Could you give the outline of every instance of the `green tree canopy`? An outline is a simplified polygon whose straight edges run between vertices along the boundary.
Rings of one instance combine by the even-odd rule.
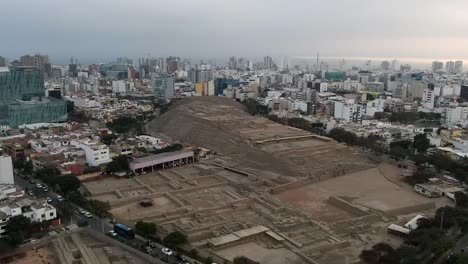
[[[131,116],[123,116],[116,119],[111,122],[107,123],[107,127],[112,130],[118,133],[125,133],[130,132],[130,131],[139,127],[139,123],[137,119]]]
[[[429,148],[431,147],[430,142],[426,135],[427,134],[419,134],[414,137],[413,146],[416,149],[420,152],[424,152]]]
[[[55,178],[54,183],[59,187],[63,194],[68,194],[72,192],[77,191],[80,187],[81,183],[76,176],[72,175],[62,175],[64,176],[57,177]]]
[[[107,145],[111,145],[116,138],[117,140],[117,136],[114,134],[105,134],[101,136],[100,139],[102,143]]]
[[[106,170],[109,172],[114,172],[112,173],[119,172],[128,171],[129,169],[129,159],[127,156],[123,155],[122,155],[115,158],[108,164],[107,163]]]
[[[399,263],[400,259],[398,252],[389,245],[384,243],[378,243],[372,247],[372,249],[367,250],[363,250],[360,255],[361,260],[369,264],[392,264]]]
[[[157,227],[156,224],[142,221],[138,221],[135,226],[135,229],[136,233],[146,238],[148,238],[151,236],[155,235],[157,231]]]
[[[334,128],[329,132],[328,136],[334,139],[339,142],[343,142],[349,144],[353,144],[356,142],[357,138],[355,134],[351,132],[349,132],[342,128]]]
[[[97,200],[91,199],[89,199],[86,208],[88,208],[92,213],[101,218],[106,217],[109,215],[109,211],[111,208],[109,202],[105,202]]]
[[[236,264],[248,264],[249,262],[248,258],[247,258],[243,256],[237,256],[239,257],[235,257],[233,263]]]
[[[172,248],[185,243],[187,242],[187,236],[182,233],[178,231],[176,231],[168,234],[163,240],[164,245],[165,245]]]
[[[32,232],[33,226],[29,218],[19,215],[20,216],[15,216],[9,219],[8,223],[5,228],[6,228],[7,234],[5,238],[6,242],[10,245],[14,247],[18,246],[18,245],[22,244],[25,239],[29,238]]]

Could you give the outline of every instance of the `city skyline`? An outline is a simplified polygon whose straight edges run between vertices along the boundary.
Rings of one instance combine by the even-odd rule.
[[[222,9],[216,1],[209,0],[169,3],[143,0],[116,5],[109,1],[86,1],[68,8],[67,1],[48,0],[39,2],[29,1],[4,3],[5,10],[10,10],[0,18],[0,23],[15,27],[4,27],[3,32],[6,37],[2,42],[2,56],[14,58],[26,53],[47,53],[59,63],[66,62],[70,56],[76,56],[84,61],[105,60],[118,56],[141,57],[141,53],[167,56],[174,54],[183,57],[196,57],[224,58],[233,55],[248,57],[268,55],[275,56],[305,57],[314,56],[319,51],[323,57],[348,58],[352,57],[377,58],[414,58],[445,61],[459,59],[467,61],[468,53],[463,47],[468,44],[468,39],[461,34],[468,26],[468,20],[461,11],[468,7],[468,3],[461,1],[442,2],[430,1],[393,1],[389,5],[367,0],[357,4],[334,0],[326,2],[295,0],[286,4],[281,1],[240,1],[223,3]],[[61,12],[55,11],[57,6]]]

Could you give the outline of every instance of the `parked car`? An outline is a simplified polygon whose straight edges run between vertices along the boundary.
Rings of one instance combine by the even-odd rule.
[[[58,195],[57,194],[56,199],[59,201],[64,201],[64,198],[62,196]]]
[[[176,257],[176,259],[180,261],[184,262],[188,261],[180,254],[177,254]]]
[[[28,195],[30,196],[34,196],[36,194],[32,191],[28,191]]]
[[[37,183],[36,186],[38,188],[42,188],[42,185],[39,183]]]
[[[88,221],[84,219],[80,219],[77,223],[78,227],[83,227],[88,226]]]
[[[173,253],[171,249],[167,248],[163,248],[162,251],[163,254],[169,256],[173,255]]]
[[[116,237],[118,234],[113,230],[109,230],[107,233],[108,235],[112,237]]]
[[[52,198],[48,197],[45,198],[48,203],[52,203],[53,202]]]
[[[87,212],[83,209],[81,207],[78,211],[80,212],[78,213],[84,214]]]
[[[86,212],[85,211],[84,216],[88,218],[92,218],[92,214],[88,212]]]

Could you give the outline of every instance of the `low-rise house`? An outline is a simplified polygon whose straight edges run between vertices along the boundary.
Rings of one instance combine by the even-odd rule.
[[[21,215],[28,218],[33,222],[40,222],[49,221],[57,218],[56,208],[49,204],[43,199],[31,200],[27,198],[19,200],[13,201],[9,200],[1,204],[0,205],[0,239],[6,232],[5,228],[8,223],[9,219],[16,216]]]
[[[420,194],[426,196],[427,198],[431,198],[440,197],[443,195],[441,191],[437,188],[432,185],[426,184],[417,184],[415,185],[414,186],[414,190]]]
[[[111,162],[110,154],[109,151],[109,147],[104,144],[100,143],[96,141],[88,140],[71,140],[71,144],[84,150],[85,151],[86,161],[89,166],[97,166]]]

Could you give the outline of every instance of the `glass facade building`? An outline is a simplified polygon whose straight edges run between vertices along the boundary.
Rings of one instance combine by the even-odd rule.
[[[5,102],[16,100],[31,100],[32,97],[37,97],[44,96],[45,91],[44,86],[44,76],[42,72],[36,69],[28,68],[19,68],[8,72],[0,72],[0,101]]]
[[[66,121],[68,116],[67,109],[67,102],[63,100],[59,100],[54,98],[45,97],[44,78],[42,71],[31,68],[18,68],[8,72],[0,72],[0,125],[7,125],[14,128],[24,124],[28,124],[50,122],[59,122]]]

